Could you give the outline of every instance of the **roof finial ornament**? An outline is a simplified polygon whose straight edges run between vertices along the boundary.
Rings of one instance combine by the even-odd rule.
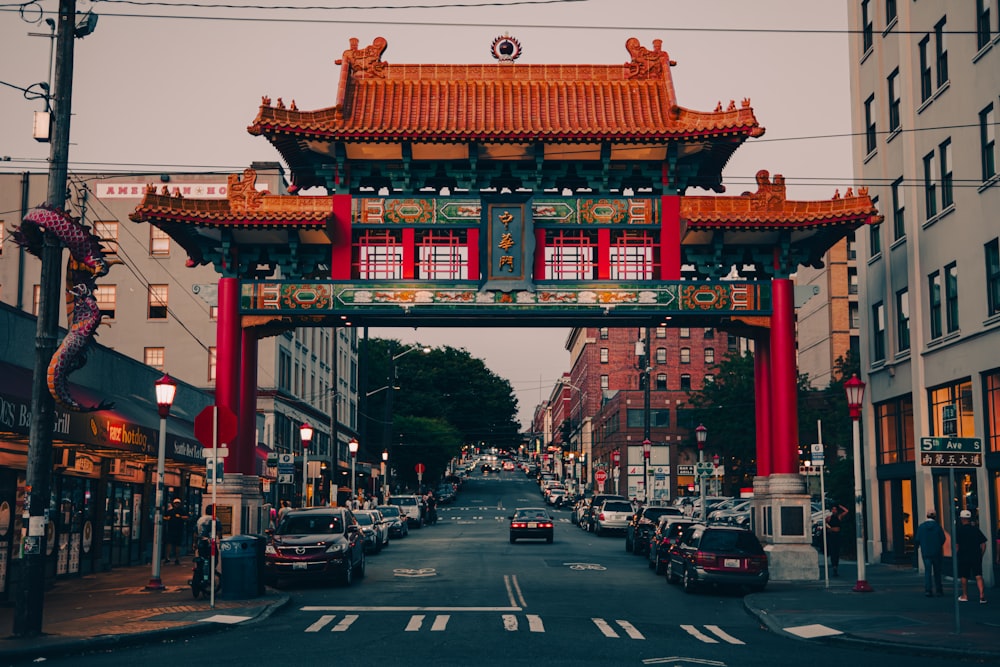
[[[519,40],[505,33],[493,40],[491,47],[491,54],[497,60],[503,63],[509,63],[519,58],[522,53],[522,49]]]
[[[343,52],[342,58],[335,61],[338,66],[346,62],[350,67],[353,76],[357,78],[384,78],[384,71],[387,64],[380,59],[387,47],[387,39],[377,36],[369,46],[359,49],[359,42],[357,38],[350,38],[350,49]]]
[[[626,48],[632,57],[631,62],[625,64],[629,79],[663,78],[666,74],[666,66],[676,66],[676,62],[669,59],[668,54],[662,50],[662,39],[653,39],[653,50],[648,49],[642,46],[637,38],[631,37],[626,42]]]

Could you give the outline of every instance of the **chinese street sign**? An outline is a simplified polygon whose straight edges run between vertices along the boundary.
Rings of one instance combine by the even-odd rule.
[[[929,467],[981,467],[983,464],[983,457],[981,452],[974,453],[964,452],[925,452],[920,453],[921,459],[921,465]]]

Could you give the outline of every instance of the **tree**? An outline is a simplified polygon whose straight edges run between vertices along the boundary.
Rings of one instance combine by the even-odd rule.
[[[410,488],[417,488],[417,474],[415,468],[418,463],[424,464],[425,468],[422,479],[425,484],[443,477],[450,460],[461,454],[462,440],[459,431],[444,420],[403,415],[393,421],[403,435],[401,440],[391,448],[390,466],[396,471],[396,481]]]

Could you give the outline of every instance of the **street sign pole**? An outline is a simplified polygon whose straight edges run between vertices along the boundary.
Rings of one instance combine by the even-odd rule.
[[[951,533],[951,559],[953,579],[953,591],[955,627],[955,633],[960,635],[961,629],[960,621],[959,586],[957,559],[957,522],[955,502],[951,500],[949,502],[950,507]],[[949,499],[955,498],[955,467],[949,467]]]
[[[822,429],[821,420],[817,420],[818,443],[811,446],[811,457],[813,465],[819,461],[820,467],[821,517],[824,563],[824,575],[825,587],[829,588],[829,560],[827,550],[827,528],[826,519],[825,476],[824,472],[825,462],[825,453],[822,441]]]

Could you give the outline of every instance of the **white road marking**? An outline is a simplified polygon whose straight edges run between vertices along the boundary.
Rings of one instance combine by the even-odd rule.
[[[328,612],[428,612],[518,612],[523,610],[520,606],[498,607],[472,607],[418,606],[302,606],[299,611]],[[250,617],[235,617],[244,620]]]
[[[532,614],[528,614],[527,618],[529,625],[529,630],[532,632],[544,632],[544,626],[540,617],[540,616]]]
[[[419,630],[425,617],[424,615],[412,615],[405,629],[406,632],[414,632]]]
[[[335,626],[330,630],[333,632],[344,632],[358,619],[358,615],[345,615],[345,617]]]
[[[840,631],[820,624],[811,624],[813,625],[798,626],[782,628],[783,630],[800,637],[807,639],[844,634]]]
[[[717,640],[702,633],[693,625],[681,625],[680,627],[685,630],[688,634],[705,643],[709,643],[713,644],[718,642]]]
[[[518,621],[516,616],[512,614],[502,614],[502,619],[505,630],[510,631],[517,631],[518,627]]]
[[[591,620],[606,637],[613,638],[618,638],[619,636],[611,626],[602,618],[592,618]]]
[[[335,615],[323,615],[314,623],[307,628],[306,628],[305,632],[318,632],[335,618]]]
[[[635,639],[646,639],[632,624],[627,621],[620,620],[616,620],[616,622],[626,633],[630,638]]]
[[[437,615],[430,629],[432,631],[441,631],[445,630],[448,622],[450,618],[450,615]]]
[[[707,665],[719,667],[725,667],[726,663],[718,661],[706,659],[676,656],[669,656],[671,657],[643,659],[643,664],[672,664],[687,663]]]
[[[201,619],[201,622],[211,622],[225,624],[236,624],[250,619],[252,617],[221,614],[217,614],[212,616]]]
[[[744,642],[730,635],[716,625],[706,625],[705,627],[714,634],[726,642],[731,644],[744,645]]]

